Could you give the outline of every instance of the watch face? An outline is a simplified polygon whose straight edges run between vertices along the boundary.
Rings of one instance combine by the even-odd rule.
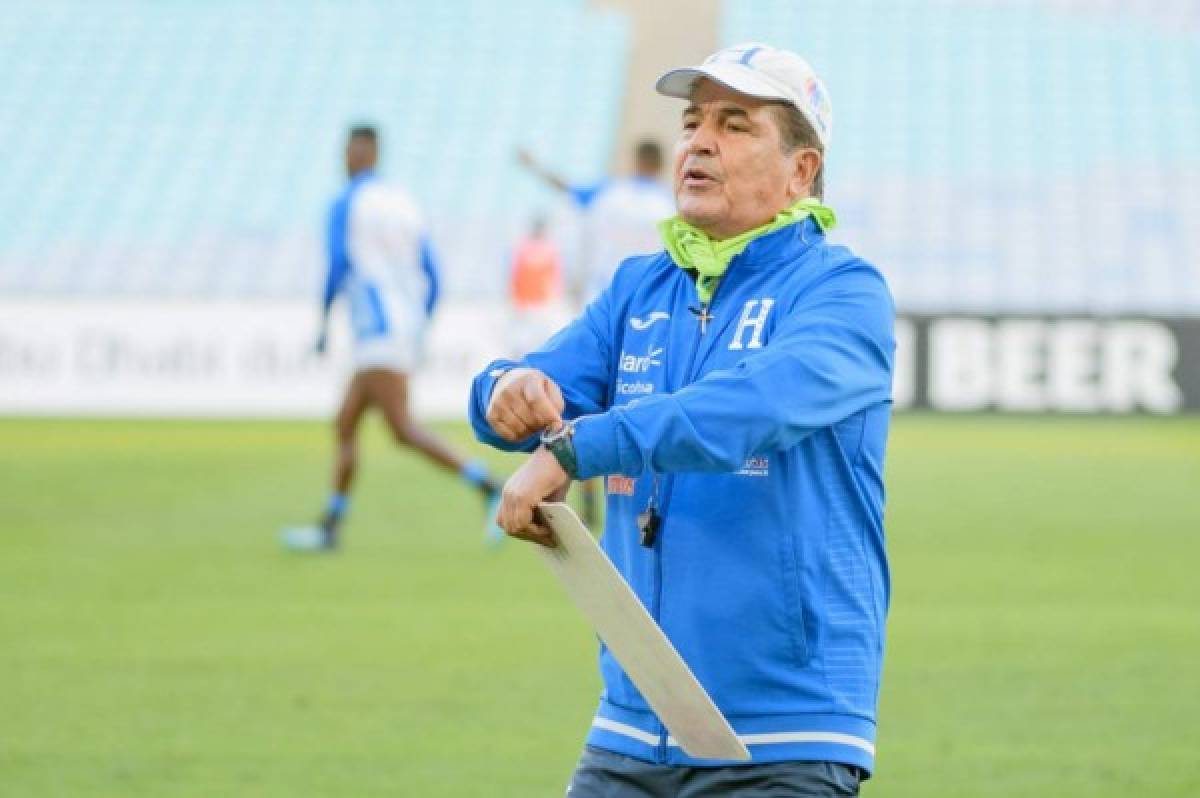
[[[550,431],[546,431],[542,433],[541,439],[543,443],[548,444],[556,443],[566,437],[570,429],[569,425],[563,424],[558,430]]]

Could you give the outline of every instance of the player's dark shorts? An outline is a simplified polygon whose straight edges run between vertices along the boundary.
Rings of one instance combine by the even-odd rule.
[[[827,762],[789,762],[710,768],[670,766],[651,763],[587,745],[566,794],[568,798],[754,798],[839,798],[858,795],[862,772],[854,766]]]

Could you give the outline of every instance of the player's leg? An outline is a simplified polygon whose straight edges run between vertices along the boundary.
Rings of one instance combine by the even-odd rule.
[[[361,372],[355,374],[347,389],[335,419],[334,425],[336,446],[332,490],[319,523],[310,527],[296,527],[285,529],[283,535],[283,543],[290,548],[298,550],[333,550],[337,546],[340,528],[349,507],[349,493],[357,468],[357,431],[362,418],[369,405],[366,381]]]
[[[401,372],[385,369],[372,369],[364,373],[370,399],[382,412],[396,443],[416,449],[440,467],[461,475],[467,465],[466,461],[437,436],[414,421],[411,416],[409,402],[408,376]],[[495,485],[486,480],[472,480],[472,484],[485,493],[495,489]]]
[[[364,373],[371,402],[380,409],[395,441],[399,444],[413,448],[444,469],[458,475],[480,493],[487,504],[488,522],[487,538],[496,543],[503,538],[503,533],[493,523],[501,487],[481,461],[468,461],[432,432],[415,422],[410,411],[408,374],[400,371],[388,369],[373,369]]]
[[[354,375],[335,419],[335,441],[336,449],[332,491],[321,522],[332,544],[336,544],[340,526],[348,510],[350,490],[357,470],[358,458],[358,427],[371,402],[364,373],[360,372]]]

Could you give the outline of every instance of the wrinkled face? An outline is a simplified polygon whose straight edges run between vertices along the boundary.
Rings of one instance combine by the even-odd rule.
[[[805,195],[811,178],[805,179],[807,168],[797,153],[784,153],[777,117],[768,102],[737,93],[708,79],[700,79],[695,87],[683,116],[683,130],[675,149],[674,186],[677,208],[681,217],[716,239],[725,239],[768,222],[777,214]]]

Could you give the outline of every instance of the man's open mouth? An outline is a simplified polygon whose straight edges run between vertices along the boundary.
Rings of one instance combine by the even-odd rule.
[[[703,169],[693,167],[685,170],[683,174],[683,182],[685,186],[692,187],[698,187],[708,185],[716,182],[716,178],[710,173]]]

